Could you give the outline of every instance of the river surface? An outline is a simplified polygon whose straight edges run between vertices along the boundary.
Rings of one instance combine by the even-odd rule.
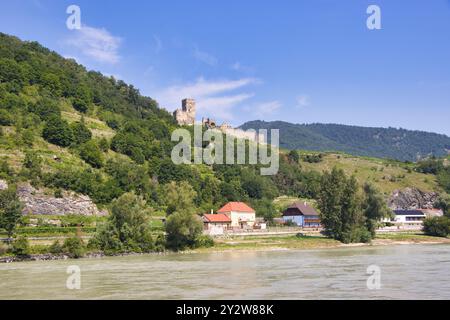
[[[0,265],[0,299],[450,299],[450,245],[407,245],[368,247],[356,247],[310,250],[204,253],[152,255],[32,262],[18,262]],[[81,271],[81,289],[71,290],[66,288],[67,267],[71,265],[78,265]],[[368,289],[367,284],[368,277],[367,268],[372,265],[378,266],[380,271],[380,289]]]

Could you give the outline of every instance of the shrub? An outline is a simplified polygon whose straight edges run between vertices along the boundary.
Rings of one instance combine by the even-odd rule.
[[[214,246],[214,241],[211,236],[205,235],[198,235],[195,241],[195,247],[210,247]]]
[[[62,190],[59,188],[57,188],[54,192],[54,197],[57,198],[63,198]]]
[[[13,122],[13,118],[9,112],[3,109],[0,109],[0,125],[4,126],[8,126],[12,124]]]
[[[102,167],[104,162],[103,155],[100,149],[97,144],[93,141],[92,140],[83,144],[79,147],[80,157],[87,163],[96,168],[98,168]]]
[[[85,113],[88,109],[88,103],[82,99],[78,98],[74,98],[72,102],[73,107],[78,111],[82,113]]]
[[[443,237],[447,237],[450,233],[450,218],[443,216],[441,217],[436,217],[426,218],[424,221],[423,226],[423,230],[425,234],[433,236]]]
[[[20,257],[24,257],[29,256],[30,252],[29,242],[27,238],[21,236],[19,237],[13,241],[11,248],[11,252],[15,255]]]
[[[10,247],[5,243],[1,241],[0,242],[0,256],[5,255],[10,249]]]
[[[55,240],[49,248],[48,251],[53,254],[61,254],[63,251],[63,247],[58,240]]]
[[[84,243],[83,242],[81,238],[77,237],[69,237],[71,238],[66,238],[63,245],[63,251],[67,253],[72,257],[74,258],[78,258],[82,257],[85,251]]]
[[[79,145],[84,143],[88,141],[92,138],[92,134],[91,132],[85,124],[84,119],[83,117],[80,122],[76,122],[70,125],[74,136],[74,140],[75,144]]]
[[[72,131],[68,123],[64,120],[56,116],[52,116],[46,123],[44,127],[42,135],[44,139],[53,144],[64,147],[71,145],[74,139]]]

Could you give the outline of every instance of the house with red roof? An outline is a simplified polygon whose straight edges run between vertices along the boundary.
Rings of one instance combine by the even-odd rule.
[[[222,234],[228,229],[230,228],[231,224],[231,220],[227,215],[220,213],[216,214],[205,214],[202,216],[202,220],[204,224],[204,228],[207,233],[211,235],[215,235]]]
[[[256,214],[255,210],[243,202],[229,202],[218,210],[218,214],[224,214],[231,219],[231,227],[236,228],[240,228],[245,229],[252,228],[255,224],[256,218]]]

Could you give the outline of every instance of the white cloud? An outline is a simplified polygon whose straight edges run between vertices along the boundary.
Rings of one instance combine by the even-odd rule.
[[[252,107],[251,108],[251,109],[255,115],[262,117],[268,115],[270,115],[274,113],[280,109],[282,105],[279,101],[273,100],[275,101],[271,101],[258,104]]]
[[[195,46],[193,53],[194,58],[208,65],[212,66],[216,66],[218,62],[217,58],[210,54],[206,52],[200,50],[196,47]]]
[[[111,34],[106,29],[102,29],[86,26],[88,25],[84,25],[78,30],[73,30],[74,36],[67,40],[68,44],[80,50],[85,55],[97,61],[114,64],[118,62],[120,59],[118,52],[122,39]]]
[[[307,95],[301,94],[303,95],[300,95],[296,98],[297,106],[301,108],[310,106],[311,102],[310,101],[310,97]]]
[[[203,78],[199,78],[195,82],[172,86],[165,89],[155,96],[162,106],[169,110],[173,110],[180,107],[181,100],[184,98],[194,98],[197,103],[197,114],[201,116],[207,116],[224,120],[229,120],[233,119],[233,107],[245,101],[254,96],[252,92],[241,92],[237,93],[233,91],[243,88],[250,85],[259,83],[260,81],[254,78],[245,78],[234,80],[214,80],[208,81]]]

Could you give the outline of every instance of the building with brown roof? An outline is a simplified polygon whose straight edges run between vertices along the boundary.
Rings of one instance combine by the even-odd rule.
[[[289,206],[283,213],[283,220],[286,222],[291,221],[299,226],[304,227],[321,227],[319,214],[314,208],[310,206],[305,202],[296,202]]]

